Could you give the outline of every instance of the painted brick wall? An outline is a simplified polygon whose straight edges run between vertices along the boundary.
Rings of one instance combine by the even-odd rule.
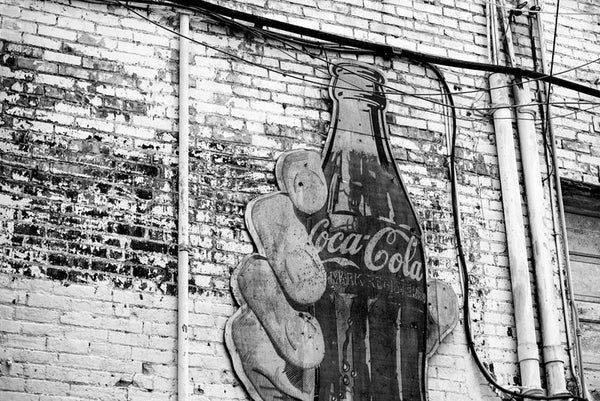
[[[135,9],[141,16],[119,5],[108,6],[76,1],[0,1],[0,98],[2,102],[0,140],[0,400],[173,400],[176,392],[176,270],[178,37],[165,29],[178,30],[178,13],[170,8]],[[191,37],[200,42],[191,45],[191,259],[191,372],[193,400],[248,399],[233,373],[223,342],[223,325],[235,308],[229,289],[230,273],[244,255],[254,250],[242,220],[246,203],[258,195],[275,190],[274,161],[281,152],[298,147],[321,149],[329,125],[331,105],[325,86],[328,81],[327,60],[357,56],[332,52],[307,54],[292,43],[257,37],[198,14],[191,16]],[[509,385],[518,384],[515,335],[500,189],[493,130],[486,111],[459,109],[458,159],[462,220],[472,286],[472,317],[477,349],[498,380]],[[404,59],[386,60],[362,54],[359,59],[380,66],[398,93],[389,95],[388,117],[394,153],[425,232],[430,275],[444,279],[460,294],[447,169],[447,139],[442,106],[426,99],[439,100],[439,86],[431,70]],[[219,1],[222,5],[331,32],[423,52],[476,61],[487,61],[484,2],[449,0],[245,1]],[[500,400],[477,371],[466,349],[462,321],[429,363],[429,400]],[[589,112],[556,118],[561,174],[578,181],[599,185],[600,147],[600,117]],[[570,15],[559,18],[559,35],[578,39],[557,42],[555,72],[571,68],[598,57],[597,16]],[[485,73],[443,68],[460,107],[489,107]],[[532,67],[524,16],[516,16],[518,62]],[[600,13],[600,8],[590,0],[561,1],[566,10]],[[563,76],[596,86],[595,64]],[[555,100],[577,101],[578,94],[555,87]],[[553,15],[543,14],[548,39],[552,38]],[[572,107],[554,107],[557,115],[571,113]]]

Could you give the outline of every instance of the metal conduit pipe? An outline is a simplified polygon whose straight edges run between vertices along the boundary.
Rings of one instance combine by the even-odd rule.
[[[531,104],[531,96],[529,84],[518,79],[513,88],[514,99],[517,106],[516,111],[517,125],[521,154],[521,158],[526,194],[535,271],[535,281],[537,290],[542,342],[542,352],[546,374],[548,395],[563,395],[568,394],[564,372],[564,362],[562,358],[562,344],[558,321],[558,311],[555,305],[555,298],[553,281],[554,271],[551,261],[546,232],[544,225],[544,194],[536,136],[535,119],[536,111],[534,107],[526,105]],[[510,63],[515,67],[515,53],[511,31],[508,21],[504,0],[500,0],[503,25]]]
[[[542,395],[539,365],[539,352],[537,347],[529,273],[526,250],[526,245],[518,173],[512,124],[512,116],[509,107],[509,99],[506,75],[493,73],[489,77],[490,95],[492,104],[498,159],[503,207],[505,219],[505,229],[507,240],[511,283],[513,298],[517,340],[517,352],[524,395]],[[498,60],[497,50],[500,46],[494,34],[497,30],[496,25],[496,4],[494,0],[489,9],[489,20],[493,51],[492,59]]]
[[[560,170],[558,164],[557,152],[552,117],[552,106],[549,102],[546,112],[549,141],[552,151],[552,163],[554,167],[555,188],[556,192],[559,218],[560,223],[563,248],[564,264],[566,273],[568,297],[571,308],[571,315],[573,323],[575,327],[575,336],[574,340],[575,350],[579,367],[579,377],[575,376],[581,387],[581,391],[583,396],[591,399],[587,389],[582,360],[581,341],[581,331],[578,313],[576,304],[572,294],[573,288],[571,273],[571,267],[569,258],[568,243],[561,183],[560,176]],[[536,17],[539,39],[543,73],[549,72],[549,69],[546,57],[546,42],[544,34],[544,25],[539,13]],[[544,83],[545,95],[548,99],[551,96],[548,83]],[[536,0],[536,5],[541,8],[541,1]],[[565,312],[565,321],[566,319],[566,310]]]
[[[189,365],[188,342],[188,296],[189,266],[189,172],[189,103],[188,99],[189,79],[189,42],[187,38],[189,34],[189,15],[181,13],[180,18],[180,34],[179,65],[179,125],[178,152],[179,156],[178,167],[178,272],[177,280],[178,284],[178,335],[177,339],[178,347],[177,373],[178,401],[184,401],[188,399]]]
[[[509,101],[506,76],[499,74],[491,74],[489,78],[489,84],[491,91],[492,106],[495,110],[493,114],[497,146],[498,160],[500,175],[502,199],[505,219],[505,229],[507,238],[511,285],[512,286],[517,342],[517,352],[520,368],[522,385],[526,390],[522,394],[542,394],[540,377],[538,349],[537,345],[531,292],[521,200],[512,125],[511,111],[508,107]]]
[[[564,272],[562,266],[564,266],[564,260],[562,252],[562,246],[560,238],[556,233],[560,230],[558,221],[559,215],[553,183],[549,180],[548,185],[548,189],[551,211],[554,248],[556,252],[559,280],[559,285],[564,328],[565,332],[566,347],[571,375],[575,381],[578,389],[580,387],[579,380],[575,363],[575,358],[573,352],[573,347],[571,321],[568,316],[569,305],[566,293]],[[542,87],[544,83],[537,81],[536,84],[538,93],[537,98],[540,104],[545,104],[545,91]],[[551,173],[550,166],[554,164],[548,151],[545,151],[545,159],[549,176]],[[542,112],[542,119],[545,120],[546,112]],[[533,51],[536,51],[536,47],[532,46]],[[532,41],[535,40],[532,32]],[[547,120],[547,124],[552,122]]]
[[[525,104],[530,103],[529,86],[525,83],[515,85],[514,97],[518,107],[516,111],[522,164],[523,168],[533,252],[541,331],[543,358],[547,376],[548,395],[561,395],[568,394],[564,372],[564,362],[562,358],[562,344],[558,322],[558,311],[555,304],[554,286],[553,282],[554,270],[551,262],[543,219],[544,212],[542,179],[540,170],[534,121],[535,115],[535,109]]]

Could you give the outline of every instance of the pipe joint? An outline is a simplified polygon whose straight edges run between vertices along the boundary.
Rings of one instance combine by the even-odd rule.
[[[536,343],[522,343],[518,344],[517,351],[518,355],[519,363],[526,361],[531,361],[531,360],[539,362],[539,357],[538,348]]]
[[[192,250],[192,246],[191,246],[188,244],[179,244],[178,247],[178,253],[180,253],[184,252],[188,253]]]
[[[542,396],[545,394],[544,393],[543,389],[539,388],[526,388],[528,389],[523,389],[522,394],[525,396]]]
[[[522,393],[524,399],[527,399],[527,396],[536,396],[534,397],[540,396],[544,396],[545,394],[542,388],[523,388]]]
[[[543,345],[544,364],[548,364],[557,362],[564,363],[562,356],[562,346],[558,345]]]

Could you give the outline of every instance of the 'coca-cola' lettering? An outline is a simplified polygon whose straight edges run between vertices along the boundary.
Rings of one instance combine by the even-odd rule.
[[[406,277],[416,281],[423,280],[423,266],[420,260],[416,259],[419,242],[418,238],[412,234],[410,226],[400,225],[383,227],[373,235],[369,235],[339,231],[332,234],[328,231],[330,224],[329,219],[322,219],[311,230],[310,239],[319,252],[326,251],[337,256],[335,260],[337,264],[358,267],[355,263],[338,255],[348,255],[352,256],[356,255],[364,249],[364,264],[370,271],[378,271],[387,267],[392,274],[401,273]],[[399,249],[399,252],[391,253],[389,249]]]

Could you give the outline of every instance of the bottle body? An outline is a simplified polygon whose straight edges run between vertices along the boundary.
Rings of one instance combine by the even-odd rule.
[[[332,76],[331,95],[334,101],[332,124],[323,155],[323,168],[328,188],[328,200],[322,209],[309,217],[307,229],[327,272],[327,287],[323,296],[315,303],[313,312],[321,326],[325,340],[325,357],[318,370],[315,400],[324,401],[350,400],[373,401],[425,401],[424,382],[426,310],[426,281],[425,262],[419,224],[392,157],[386,133],[385,112],[384,77],[377,69],[354,63],[338,63],[331,68]]]

